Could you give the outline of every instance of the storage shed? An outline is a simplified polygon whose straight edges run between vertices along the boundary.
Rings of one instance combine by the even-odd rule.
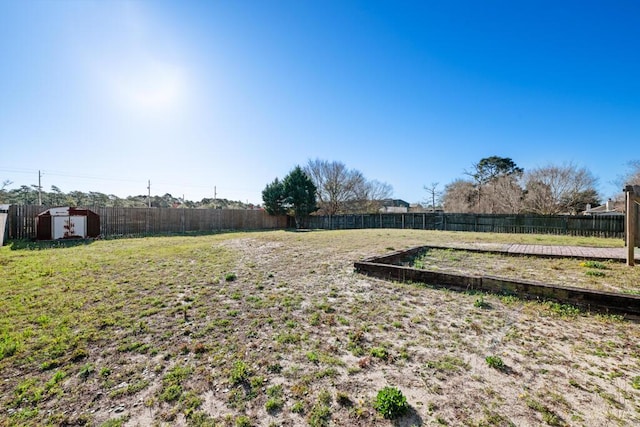
[[[37,231],[36,235],[38,240],[51,240],[81,238],[97,238],[100,234],[100,220],[99,215],[88,209],[69,207],[57,207],[48,209],[37,216],[36,221],[36,225]]]
[[[7,229],[6,227],[9,208],[9,204],[0,204],[0,246],[2,246],[7,236]]]

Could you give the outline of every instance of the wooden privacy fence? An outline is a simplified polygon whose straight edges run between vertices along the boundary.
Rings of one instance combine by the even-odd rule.
[[[435,213],[404,213],[402,214],[364,214],[325,216],[312,216],[310,222],[310,228],[325,229],[397,228],[412,229],[514,233],[551,234],[582,236],[609,237],[624,238],[624,216],[574,216],[560,215],[554,216],[526,215],[478,214]]]
[[[95,207],[90,209],[100,216],[101,237],[133,236],[170,233],[207,232],[222,230],[243,230],[282,229],[288,227],[288,218],[284,216],[271,216],[261,210],[199,209],[146,208]],[[9,207],[8,218],[8,239],[33,239],[36,235],[36,216],[50,207],[44,206],[22,205],[13,205]]]
[[[387,213],[383,214],[361,214],[326,216],[310,216],[309,229],[343,229],[388,228],[513,233],[550,234],[624,238],[624,216],[563,216],[472,214],[438,213]],[[100,216],[101,237],[132,236],[171,233],[204,232],[229,230],[285,229],[293,224],[284,216],[271,216],[261,210],[138,208],[101,207],[89,208]],[[43,206],[22,205],[11,205],[8,214],[8,239],[31,239],[36,237],[36,216],[50,207]]]

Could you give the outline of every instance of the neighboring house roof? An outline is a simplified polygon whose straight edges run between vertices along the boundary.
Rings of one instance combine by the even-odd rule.
[[[583,215],[624,215],[624,208],[620,204],[615,202],[611,200],[609,200],[605,203],[606,204],[591,208],[590,205],[587,205],[587,209],[583,212]]]
[[[381,201],[382,206],[387,207],[400,207],[409,208],[410,204],[407,202],[403,200],[399,199],[385,199]]]

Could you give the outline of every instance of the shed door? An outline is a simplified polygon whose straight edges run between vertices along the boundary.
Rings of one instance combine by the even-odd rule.
[[[56,239],[78,237],[82,238],[86,237],[86,216],[55,216],[53,219],[53,231],[52,236],[54,240]]]

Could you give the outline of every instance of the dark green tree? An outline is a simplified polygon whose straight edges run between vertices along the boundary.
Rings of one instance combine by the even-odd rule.
[[[485,158],[481,159],[478,163],[473,165],[473,170],[466,173],[471,176],[478,185],[484,185],[502,176],[517,175],[522,174],[523,169],[517,166],[515,162],[510,158],[495,156]]]
[[[295,218],[296,228],[303,228],[309,215],[317,210],[316,199],[316,194],[317,188],[313,182],[300,166],[296,166],[283,180],[284,193],[286,197],[286,204],[289,208]]]
[[[268,184],[262,192],[262,197],[265,209],[270,215],[283,215],[287,214],[286,197],[283,183],[276,177],[272,183]]]

